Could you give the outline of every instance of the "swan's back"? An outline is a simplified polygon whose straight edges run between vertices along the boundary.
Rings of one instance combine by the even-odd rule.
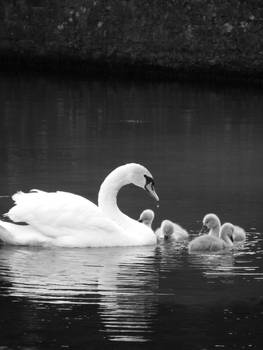
[[[84,231],[91,226],[92,222],[97,221],[99,217],[103,219],[103,215],[97,206],[83,197],[65,192],[52,192],[48,193],[43,191],[33,191],[28,193],[18,192],[12,198],[15,202],[15,206],[10,209],[6,215],[14,222],[25,222],[32,227],[50,237],[56,237],[62,235],[69,234],[73,231]]]

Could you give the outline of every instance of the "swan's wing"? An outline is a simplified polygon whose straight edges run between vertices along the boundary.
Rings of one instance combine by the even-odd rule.
[[[35,230],[31,226],[27,225],[19,225],[7,222],[1,221],[0,219],[0,240],[8,244],[17,245],[21,245],[42,246],[47,245],[51,242],[51,238]]]
[[[67,232],[73,229],[82,231],[86,229],[90,226],[90,221],[98,220],[100,218],[104,218],[104,216],[100,209],[92,202],[80,196],[66,192],[55,192],[33,191],[28,193],[18,192],[12,198],[15,202],[15,206],[11,208],[6,215],[15,222],[25,222],[39,231],[49,236],[55,237],[61,235],[67,234]]]
[[[121,227],[111,220],[105,217],[102,219],[94,219],[88,222],[89,225],[83,230],[75,230],[74,228],[70,228],[67,234],[59,236],[53,241],[54,245],[65,247],[102,247],[123,246],[127,245],[127,237],[125,233],[121,228]]]

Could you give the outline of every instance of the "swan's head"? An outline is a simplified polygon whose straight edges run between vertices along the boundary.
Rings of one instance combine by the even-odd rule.
[[[210,214],[206,214],[203,219],[203,225],[200,232],[201,234],[204,233],[205,233],[212,229],[215,229],[220,226],[220,221],[217,215],[216,214],[208,213]]]
[[[155,215],[153,211],[149,209],[147,209],[143,211],[140,216],[138,221],[146,225],[147,226],[151,227]]]
[[[161,226],[161,230],[163,233],[164,239],[169,239],[172,235],[174,232],[174,227],[173,223],[169,220],[163,220]]]
[[[151,174],[144,166],[138,164],[132,163],[124,165],[126,166],[129,171],[128,173],[129,181],[135,185],[144,189],[157,201],[159,201],[159,198],[155,191],[154,184],[153,176]]]
[[[231,245],[232,245],[234,240],[233,236],[234,232],[234,225],[230,223],[224,223],[221,227],[220,233],[219,236],[223,240]]]

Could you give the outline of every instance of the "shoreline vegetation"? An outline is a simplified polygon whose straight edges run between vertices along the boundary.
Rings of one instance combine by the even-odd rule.
[[[40,0],[36,1],[22,0],[15,2],[3,0],[0,5],[0,72],[19,72],[24,71],[73,74],[94,78],[98,77],[123,79],[200,81],[236,83],[263,86],[263,3],[259,0],[233,0],[229,1],[211,0],[190,0],[186,1],[170,0],[163,2],[156,0],[69,0]]]

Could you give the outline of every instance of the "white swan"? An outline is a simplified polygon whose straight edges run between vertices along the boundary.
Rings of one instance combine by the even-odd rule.
[[[24,222],[28,225],[20,225],[3,221],[0,221],[0,239],[6,243],[20,245],[52,245],[66,247],[99,247],[145,245],[156,244],[156,237],[150,228],[122,213],[117,206],[117,195],[121,187],[131,183],[144,189],[158,201],[159,199],[154,189],[154,182],[151,173],[144,167],[138,164],[130,163],[117,168],[109,174],[101,185],[98,197],[98,206],[81,196],[66,192],[47,192],[34,190],[28,193],[18,192],[12,197],[16,204],[5,215],[15,222]]]
[[[220,220],[216,214],[209,213],[204,216],[203,220],[203,224],[202,228],[200,232],[201,233],[207,232],[208,229],[209,231],[209,235],[219,237],[220,227],[221,229],[221,224]],[[233,225],[234,229],[233,238],[233,242],[237,243],[240,242],[244,241],[246,238],[246,234],[244,230],[240,227],[235,225]]]
[[[204,252],[202,251],[209,252],[214,252],[226,249],[227,248],[231,248],[233,245],[233,241],[234,227],[235,226],[230,223],[225,223],[220,227],[219,237],[216,236],[212,234],[205,234],[201,236],[197,237],[190,242],[188,248],[190,253],[191,252]]]
[[[158,238],[158,240],[165,239],[165,240],[182,241],[187,240],[189,236],[188,232],[179,225],[167,219],[162,221],[160,228],[158,228],[155,232]]]

